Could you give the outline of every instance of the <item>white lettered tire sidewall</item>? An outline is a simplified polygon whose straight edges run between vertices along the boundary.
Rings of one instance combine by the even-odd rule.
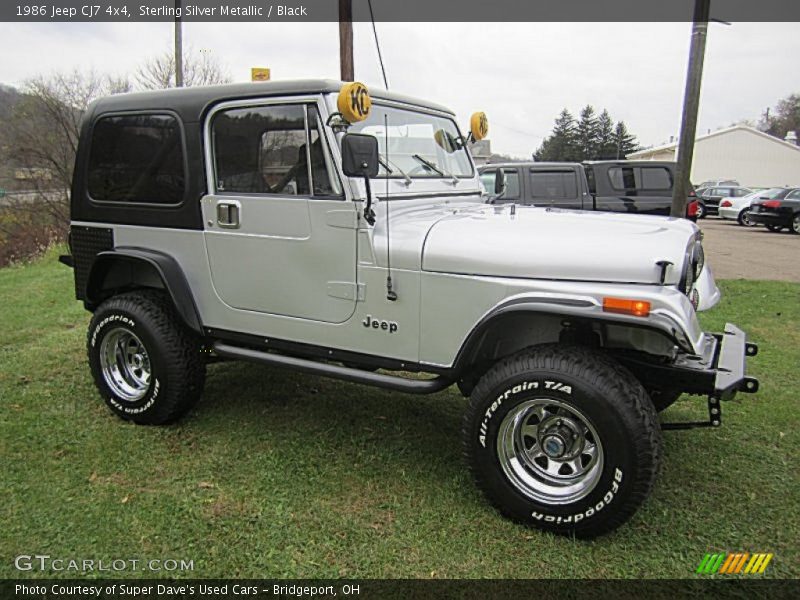
[[[88,344],[90,364],[98,388],[106,403],[113,412],[124,419],[137,419],[137,417],[146,417],[147,413],[155,408],[163,389],[162,367],[164,359],[159,352],[158,345],[146,327],[141,321],[141,317],[120,309],[114,309],[109,311],[97,312],[90,326]],[[150,359],[151,377],[147,391],[141,399],[132,401],[117,396],[109,387],[102,373],[100,350],[103,338],[118,327],[126,329],[138,337],[145,347]]]
[[[468,436],[466,451],[478,485],[501,512],[514,519],[550,531],[591,537],[615,528],[631,515],[649,492],[660,455],[660,434],[656,432],[657,450],[645,445],[651,452],[642,452],[642,435],[636,435],[642,430],[635,411],[620,410],[620,404],[595,388],[592,381],[567,372],[556,374],[550,369],[533,369],[515,374],[487,390],[480,383],[473,393],[473,405],[467,430]],[[523,402],[541,398],[556,400],[574,407],[596,431],[602,447],[603,462],[599,476],[591,490],[583,497],[565,504],[545,503],[527,496],[508,478],[501,465],[498,449],[498,437],[504,417]],[[630,376],[634,391],[649,404],[648,399],[641,385]],[[643,405],[646,419],[657,425],[653,406]],[[621,375],[630,375],[621,369]]]
[[[121,418],[141,424],[158,425],[173,422],[191,409],[201,396],[205,380],[205,364],[200,353],[200,340],[184,326],[166,294],[153,290],[142,290],[113,297],[103,303],[95,312],[89,326],[87,338],[87,349],[91,370],[97,387],[110,409]],[[150,373],[149,385],[143,397],[133,400],[121,398],[108,386],[103,373],[100,355],[103,337],[120,327],[135,335],[145,348],[149,359]]]

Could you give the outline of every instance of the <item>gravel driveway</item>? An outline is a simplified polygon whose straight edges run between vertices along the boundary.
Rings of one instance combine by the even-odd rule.
[[[714,217],[708,217],[697,222],[704,233],[704,247],[708,261],[716,279],[737,279],[774,280],[800,282],[800,236],[784,230],[780,233],[772,233],[762,226],[751,228],[739,226],[736,222],[724,220]]]

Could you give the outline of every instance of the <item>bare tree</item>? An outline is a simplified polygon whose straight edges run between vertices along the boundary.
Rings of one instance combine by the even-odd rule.
[[[131,90],[127,79],[116,79],[94,73],[83,73],[76,70],[68,74],[57,74],[46,77],[42,76],[29,80],[23,88],[23,98],[14,108],[7,125],[7,142],[4,159],[13,164],[26,192],[9,203],[21,210],[39,210],[43,207],[64,228],[69,220],[68,201],[82,117],[89,104],[98,97]]]
[[[189,86],[211,85],[227,83],[231,82],[231,77],[214,56],[207,52],[194,52],[190,47],[185,53],[183,61],[184,85]],[[145,89],[162,89],[176,86],[175,77],[175,56],[171,50],[150,58],[136,70],[135,79],[138,87]]]

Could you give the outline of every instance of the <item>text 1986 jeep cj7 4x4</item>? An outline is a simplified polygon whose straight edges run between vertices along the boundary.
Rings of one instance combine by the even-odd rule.
[[[382,91],[370,96],[362,85],[325,81],[289,81],[151,92],[110,97],[94,103],[84,118],[72,191],[71,255],[61,259],[74,267],[77,296],[93,314],[87,340],[90,367],[99,390],[113,413],[139,424],[173,422],[193,406],[202,393],[208,356],[252,361],[410,393],[433,393],[455,384],[471,399],[464,423],[464,449],[478,485],[505,515],[543,529],[587,537],[611,530],[628,519],[651,491],[661,456],[661,430],[656,413],[684,392],[708,396],[709,426],[721,423],[720,400],[757,388],[757,381],[745,375],[745,357],[758,349],[732,324],[721,334],[704,333],[697,322],[698,287],[719,295],[704,261],[699,230],[687,220],[484,204],[478,174],[451,112],[434,104]],[[484,114],[475,113],[468,138],[481,139],[488,129]]]

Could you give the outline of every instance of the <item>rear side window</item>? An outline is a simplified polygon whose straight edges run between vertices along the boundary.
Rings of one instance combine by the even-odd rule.
[[[672,190],[672,175],[667,167],[653,167],[611,167],[608,171],[609,180],[613,188],[617,190]]]
[[[539,170],[531,169],[529,173],[530,191],[530,196],[532,200],[545,199],[573,199],[577,198],[577,179],[574,171],[556,170]]]
[[[184,199],[186,178],[181,130],[176,118],[170,115],[158,114],[136,114],[104,117],[95,122],[92,134],[88,167],[88,191],[91,198],[98,201],[178,205]]]

